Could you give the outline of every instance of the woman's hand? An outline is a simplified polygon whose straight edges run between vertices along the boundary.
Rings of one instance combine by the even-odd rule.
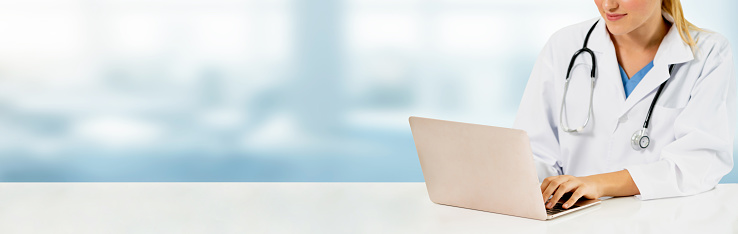
[[[544,202],[548,201],[545,208],[550,209],[567,193],[571,192],[572,194],[568,201],[563,204],[563,208],[567,209],[573,205],[576,201],[582,197],[589,199],[595,199],[602,196],[601,187],[595,180],[588,179],[587,177],[576,177],[569,175],[562,175],[558,176],[554,176],[544,179],[541,185],[541,189]],[[550,200],[548,199],[552,194],[553,196]]]

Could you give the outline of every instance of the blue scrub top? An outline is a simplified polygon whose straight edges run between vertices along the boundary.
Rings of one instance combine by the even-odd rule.
[[[623,66],[619,66],[620,70],[621,77],[623,84],[624,89],[626,98],[630,95],[637,85],[653,67],[653,61],[651,61],[651,62],[635,74],[634,75],[634,76],[629,79],[628,78],[627,74],[622,67]]]

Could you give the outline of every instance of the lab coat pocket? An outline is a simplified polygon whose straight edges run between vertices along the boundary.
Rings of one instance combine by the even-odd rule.
[[[665,107],[660,105],[656,105],[652,113],[651,119],[649,123],[649,137],[653,146],[653,152],[660,154],[661,148],[675,141],[674,125],[677,118],[681,113],[685,107],[671,108],[673,107]]]

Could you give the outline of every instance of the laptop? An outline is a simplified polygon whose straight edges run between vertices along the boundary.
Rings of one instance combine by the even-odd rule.
[[[525,131],[521,130],[424,118],[414,116],[409,118],[410,125],[420,162],[428,193],[432,202],[439,204],[490,212],[539,220],[548,220],[589,207],[600,204],[600,199],[589,200],[582,198],[569,209],[561,208],[564,199],[551,210],[545,208],[528,137]]]

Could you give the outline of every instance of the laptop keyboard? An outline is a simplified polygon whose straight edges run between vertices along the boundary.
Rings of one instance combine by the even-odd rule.
[[[562,207],[563,203],[558,203],[551,209],[546,209],[547,214],[550,215],[556,214],[562,212],[573,209],[578,207],[580,206],[574,205],[567,209],[565,209]]]

